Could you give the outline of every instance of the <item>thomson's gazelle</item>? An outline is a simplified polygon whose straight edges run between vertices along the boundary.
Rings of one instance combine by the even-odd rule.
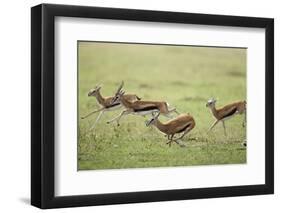
[[[95,97],[100,106],[101,106],[100,109],[94,111],[80,118],[84,119],[95,113],[100,112],[95,122],[91,128],[89,129],[93,129],[96,124],[104,112],[109,111],[117,110],[118,109],[122,106],[120,102],[116,100],[117,101],[111,101],[113,100],[113,96],[107,97],[103,97],[100,92],[101,86],[96,86],[95,88],[89,91],[88,95],[89,97],[91,96]],[[130,102],[132,102],[140,99],[137,95],[133,94],[126,94],[124,97],[124,99]]]
[[[211,126],[208,131],[212,130],[215,125],[220,121],[222,121],[223,126],[224,130],[224,134],[226,135],[226,130],[225,123],[224,121],[238,114],[243,114],[244,112],[244,120],[242,125],[245,126],[246,118],[246,101],[240,101],[232,103],[218,109],[216,109],[215,103],[216,105],[216,100],[212,98],[213,99],[208,100],[206,107],[209,107],[212,113],[216,120],[215,121]]]
[[[175,142],[180,145],[183,146],[183,144],[180,144],[179,141],[181,139],[189,132],[195,127],[195,123],[194,119],[191,115],[187,114],[182,114],[175,118],[163,123],[158,120],[160,113],[158,113],[158,115],[145,123],[147,126],[152,125],[156,126],[158,130],[166,134],[168,138],[169,141],[167,143],[170,147],[172,142]],[[178,134],[181,133],[183,134],[177,138],[174,138],[175,134]]]
[[[125,107],[125,110],[121,112],[118,116],[107,122],[108,123],[112,122],[116,120],[119,127],[119,122],[122,116],[130,114],[141,115],[146,116],[144,115],[150,114],[154,115],[154,114],[159,112],[160,113],[168,117],[169,117],[170,113],[174,112],[178,113],[175,108],[171,109],[168,108],[168,106],[167,102],[159,101],[142,101],[138,100],[134,102],[132,102],[128,101],[125,97],[125,92],[121,90],[123,86],[123,81],[122,83],[118,89],[115,96],[112,100],[114,102],[119,102],[120,100],[121,104]]]

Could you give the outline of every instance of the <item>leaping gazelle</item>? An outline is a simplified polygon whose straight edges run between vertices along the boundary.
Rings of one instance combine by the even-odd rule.
[[[120,123],[119,122],[121,118],[122,117],[126,115],[131,114],[146,116],[144,115],[150,114],[155,115],[153,114],[159,113],[163,114],[165,116],[169,117],[172,112],[178,113],[175,108],[171,109],[168,108],[168,103],[163,101],[146,101],[138,100],[134,102],[132,102],[128,101],[125,97],[125,92],[121,90],[124,84],[123,81],[117,90],[115,97],[112,100],[112,102],[120,101],[121,103],[125,108],[125,110],[123,111],[116,117],[106,123],[110,123],[116,120],[119,127]]]
[[[157,129],[167,135],[168,139],[167,145],[168,143],[170,147],[172,142],[174,142],[180,145],[180,146],[184,146],[184,145],[179,143],[180,139],[181,139],[195,127],[195,123],[194,119],[191,115],[187,114],[180,114],[179,116],[164,123],[160,122],[158,118],[160,114],[159,112],[156,117],[152,117],[152,119],[146,122],[146,126],[153,125],[157,127]],[[182,133],[182,135],[177,138],[174,138],[174,135]]]
[[[101,107],[99,107],[101,108],[90,113],[85,116],[81,117],[81,119],[84,119],[98,112],[100,112],[90,130],[94,128],[96,124],[99,120],[104,112],[108,111],[112,111],[117,110],[123,106],[121,104],[119,100],[112,101],[114,97],[113,96],[107,97],[103,97],[100,92],[101,86],[96,86],[95,88],[90,90],[88,94],[89,97],[94,96]],[[123,98],[129,102],[132,102],[140,99],[137,95],[133,94],[126,94]]]
[[[215,121],[211,126],[208,131],[212,130],[215,125],[220,121],[222,122],[224,130],[224,134],[226,135],[226,133],[225,120],[226,120],[238,114],[243,114],[244,112],[244,120],[242,124],[243,127],[245,127],[246,117],[246,101],[240,101],[232,103],[218,109],[216,109],[215,103],[216,105],[216,100],[212,98],[213,99],[208,100],[206,107],[209,107],[212,113],[216,120]]]

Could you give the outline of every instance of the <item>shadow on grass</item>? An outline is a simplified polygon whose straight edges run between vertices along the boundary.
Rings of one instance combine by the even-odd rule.
[[[30,205],[31,202],[29,198],[23,197],[24,198],[19,198],[19,201],[27,205]]]

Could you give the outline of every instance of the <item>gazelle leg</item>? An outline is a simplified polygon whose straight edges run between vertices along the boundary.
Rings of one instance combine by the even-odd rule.
[[[225,122],[223,120],[222,122],[224,130],[224,135],[227,136],[226,131]]]
[[[181,147],[185,147],[187,146],[183,143],[181,143],[183,142],[179,139],[182,138],[181,136],[180,138],[174,139],[173,138],[173,142],[174,142],[180,146]]]
[[[182,143],[182,141],[178,139],[173,139],[169,142],[169,146],[171,146],[171,143],[174,142],[179,145],[180,147],[186,147],[186,145]],[[179,141],[180,141],[180,142]],[[181,143],[180,143],[181,142]]]
[[[129,112],[127,111],[123,111],[123,112],[120,117],[117,118],[117,125],[120,126],[120,123],[119,122],[122,116],[129,114]]]
[[[174,139],[175,140],[170,141],[173,142],[177,143],[176,144],[180,145],[178,141]]]
[[[182,143],[177,142],[180,141],[181,141],[182,138],[189,132],[190,132],[191,129],[187,129],[182,135],[175,139],[174,138],[174,142],[176,142],[179,146],[184,147],[186,147],[186,145]]]
[[[175,136],[173,135],[167,135],[168,139],[169,140],[173,140],[171,139]]]
[[[180,114],[175,108],[174,112],[178,115]]]
[[[127,110],[123,110],[125,111],[122,111],[119,115],[112,119],[108,121],[107,120],[107,124],[108,124],[116,120],[117,120],[118,127],[120,125],[119,122],[120,118],[125,114],[127,113]]]
[[[168,110],[168,114],[172,113],[173,112],[174,112],[179,115],[180,113],[175,109],[177,108],[173,108]]]
[[[108,121],[107,120],[107,124],[108,124],[114,121],[120,117],[120,115],[121,117],[124,111],[122,111],[119,115]]]
[[[212,130],[214,127],[219,121],[220,120],[216,120],[211,126],[208,131],[208,132]]]
[[[171,144],[173,141],[174,134],[170,135],[168,135],[168,137],[169,141],[165,144],[168,144],[170,148],[171,146]],[[170,137],[169,138],[169,136],[170,136]]]
[[[247,118],[246,111],[245,109],[244,115],[244,119],[242,125],[244,128],[246,126]]]
[[[181,136],[174,140],[179,140],[183,138],[191,129],[187,129]]]
[[[185,147],[185,144],[179,143],[178,139],[179,140],[182,139],[190,130],[191,129],[187,129],[181,136],[175,139],[173,139],[174,135],[170,135],[172,136],[169,138],[168,137],[169,141],[166,143],[170,145],[168,146],[171,146],[171,143],[174,142],[178,144],[179,146],[184,147]]]
[[[101,117],[104,112],[104,110],[100,112],[94,123],[90,129],[91,131],[93,129]]]
[[[90,113],[85,116],[82,116],[81,119],[84,119],[95,113],[99,112],[104,110],[106,108],[101,108],[99,109],[94,111]]]

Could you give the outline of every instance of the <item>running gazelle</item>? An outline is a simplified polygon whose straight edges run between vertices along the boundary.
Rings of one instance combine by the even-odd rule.
[[[88,97],[95,97],[97,101],[101,108],[90,113],[85,116],[81,117],[81,119],[84,119],[95,113],[100,112],[94,123],[90,129],[90,130],[93,129],[96,124],[104,112],[108,111],[112,111],[120,109],[122,106],[120,102],[120,101],[117,100],[113,101],[114,96],[104,97],[102,96],[100,91],[101,87],[102,86],[96,86],[95,88],[90,90],[88,94]],[[133,102],[140,99],[137,95],[133,94],[126,94],[123,98],[129,102]]]
[[[122,89],[124,84],[123,80],[117,91],[113,99],[112,100],[113,103],[117,101],[121,101],[119,102],[126,108],[117,116],[106,123],[110,123],[116,120],[118,127],[120,124],[119,122],[121,118],[122,117],[129,114],[141,115],[144,116],[149,114],[153,115],[159,112],[165,116],[169,117],[172,112],[178,113],[175,108],[171,109],[168,108],[168,103],[163,101],[145,101],[139,100],[132,102],[128,101],[125,97],[125,93]]]
[[[193,117],[191,115],[187,114],[181,114],[175,118],[163,123],[158,119],[158,118],[160,114],[159,112],[155,117],[146,122],[146,126],[153,125],[160,131],[165,134],[167,135],[168,140],[167,145],[168,143],[170,147],[172,142],[174,142],[180,145],[180,146],[184,146],[183,144],[179,143],[180,139],[181,139],[195,127],[195,121]],[[174,135],[182,133],[182,135],[177,138],[174,138]]]
[[[220,121],[222,122],[224,130],[224,134],[226,135],[226,133],[225,120],[229,119],[234,116],[238,114],[243,114],[244,112],[244,119],[242,125],[244,127],[245,127],[246,119],[246,101],[239,101],[229,104],[217,109],[216,106],[216,100],[213,98],[212,98],[206,103],[206,107],[209,107],[212,113],[216,120],[215,121],[211,126],[208,131],[212,130],[215,125]]]

